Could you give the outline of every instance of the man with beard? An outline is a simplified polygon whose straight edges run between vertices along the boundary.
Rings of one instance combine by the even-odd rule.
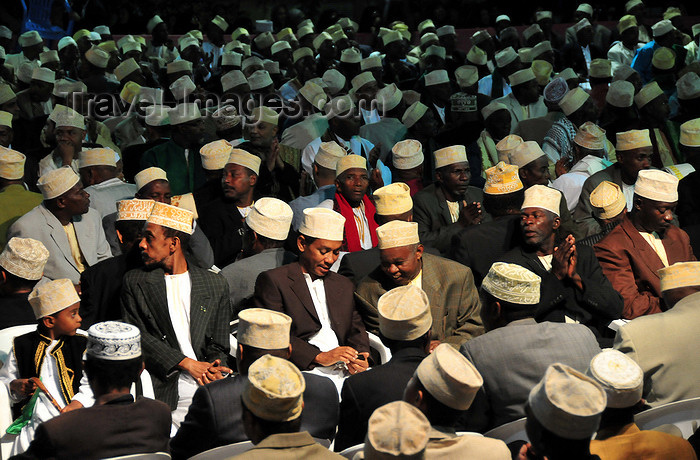
[[[678,262],[694,261],[695,258],[686,233],[672,224],[673,216],[678,200],[678,179],[673,175],[657,170],[640,170],[634,189],[634,205],[632,211],[624,218],[623,222],[594,247],[604,273],[624,300],[623,318],[631,319],[644,315],[659,313],[669,308],[662,299],[658,270]]]

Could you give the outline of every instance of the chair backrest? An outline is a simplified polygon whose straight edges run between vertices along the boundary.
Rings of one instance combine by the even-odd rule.
[[[36,330],[37,324],[31,325],[20,325],[7,328],[0,330],[0,362],[4,363],[6,360],[13,346],[13,342],[14,338],[19,336]]]
[[[520,440],[529,441],[525,428],[526,417],[505,424],[491,430],[484,434],[485,437],[503,440],[507,444],[514,441]]]
[[[107,458],[102,460],[152,460],[162,460],[171,459],[170,454],[163,452],[156,452],[154,453],[150,453],[134,454],[122,456]]]
[[[230,457],[240,454],[249,450],[254,446],[250,440],[238,443],[217,447],[198,454],[190,458],[190,460],[218,460],[227,459]]]
[[[362,443],[348,448],[339,453],[341,456],[347,459],[353,459],[354,455],[364,450],[364,443]]]
[[[700,398],[694,398],[667,404],[650,409],[640,413],[635,416],[635,422],[641,430],[649,430],[658,427],[662,425],[673,424],[681,431],[685,440],[691,436],[700,424]]]
[[[379,353],[381,360],[381,364],[388,362],[391,358],[392,354],[388,347],[386,347],[378,336],[368,331],[369,343],[370,341],[370,347],[374,349]]]

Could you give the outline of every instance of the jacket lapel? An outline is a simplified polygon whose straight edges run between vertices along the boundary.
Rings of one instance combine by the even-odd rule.
[[[65,258],[77,271],[78,268],[74,259],[70,251],[70,244],[67,236],[60,222],[43,204],[39,206],[42,214],[43,214],[47,224],[50,228],[50,234],[56,246],[61,252]]]
[[[147,273],[146,279],[141,283],[145,298],[148,300],[147,304],[154,318],[154,323],[160,328],[164,335],[164,339],[173,347],[179,349],[179,345],[174,331],[169,313],[167,302],[167,293],[165,283],[164,273],[162,269],[156,269]]]
[[[290,271],[288,276],[290,283],[290,287],[304,307],[315,320],[320,324],[320,319],[319,319],[305,278],[302,273],[300,263],[296,263],[290,267]]]
[[[639,232],[634,226],[629,217],[625,217],[621,225],[624,231],[626,232],[633,244],[635,249],[654,276],[659,277],[657,271],[665,266],[658,255],[647,241],[641,236]]]
[[[198,346],[203,343],[208,323],[208,319],[211,312],[210,304],[211,300],[211,294],[206,290],[202,274],[200,270],[190,266],[189,270],[191,283],[190,308],[190,330],[191,342],[195,350],[201,347]]]
[[[439,214],[442,221],[442,225],[448,225],[452,224],[452,220],[450,212],[447,203],[446,198],[439,184],[435,182],[435,194],[437,198],[439,209]],[[461,209],[461,202],[460,207]]]
[[[438,267],[433,264],[432,261],[431,255],[424,253],[422,258],[423,262],[421,283],[423,291],[427,294],[431,306],[436,305],[442,305],[442,283],[440,278],[443,274],[438,272]]]
[[[88,249],[93,248],[96,237],[93,233],[93,229],[87,222],[84,215],[83,215],[73,217],[73,222],[78,242],[80,247],[86,249],[81,251],[88,266],[94,265],[96,261],[94,251]]]

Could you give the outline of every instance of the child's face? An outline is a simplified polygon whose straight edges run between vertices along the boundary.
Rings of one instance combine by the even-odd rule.
[[[58,337],[64,335],[71,336],[75,335],[76,331],[81,326],[81,318],[78,311],[81,304],[77,303],[59,312],[55,315],[54,328],[54,337]]]

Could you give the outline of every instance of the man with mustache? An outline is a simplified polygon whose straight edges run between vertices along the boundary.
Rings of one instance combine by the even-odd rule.
[[[605,274],[624,300],[623,318],[629,319],[664,311],[669,308],[662,299],[658,270],[676,263],[696,260],[689,242],[688,234],[671,223],[678,200],[678,180],[675,176],[659,170],[641,170],[638,175],[634,188],[633,209],[611,233],[594,247],[596,255]]]

